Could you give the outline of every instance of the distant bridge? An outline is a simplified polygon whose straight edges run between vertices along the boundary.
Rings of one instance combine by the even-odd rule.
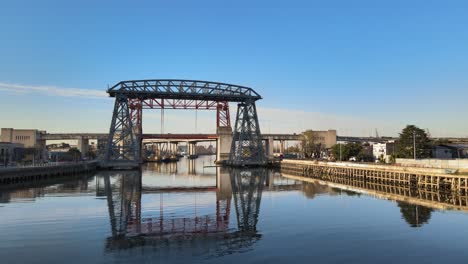
[[[154,139],[177,140],[181,140],[185,141],[188,140],[213,141],[218,139],[220,135],[214,134],[176,134],[167,133],[163,134],[143,134],[142,139]],[[48,133],[41,136],[41,140],[78,140],[82,139],[86,140],[99,139],[107,139],[108,135],[107,133]],[[352,142],[384,142],[390,140],[394,140],[397,138],[387,137],[378,138],[372,137],[361,137],[341,136],[337,136],[337,141]],[[266,140],[271,138],[276,141],[301,141],[301,134],[293,134],[262,134],[262,139]],[[466,138],[451,139],[459,141],[464,140],[464,142],[468,141]]]
[[[100,139],[107,139],[109,133],[48,133],[42,135],[41,138],[43,140],[76,140],[83,139],[87,140]],[[178,140],[217,140],[220,136],[216,134],[173,134],[169,133],[161,134],[156,134],[142,134],[143,139],[155,139]],[[296,141],[300,140],[300,134],[262,134],[262,139],[267,139],[272,138],[275,140]]]

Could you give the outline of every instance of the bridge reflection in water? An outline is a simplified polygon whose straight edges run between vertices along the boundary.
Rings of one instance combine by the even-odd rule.
[[[445,201],[428,200],[430,196],[419,190],[417,198],[410,190],[399,190],[385,186],[376,187],[367,186],[365,193],[361,182],[346,182],[333,178],[322,181],[310,179],[304,182],[299,178],[289,175],[282,175],[262,168],[254,169],[231,169],[224,171],[218,168],[216,186],[190,187],[172,187],[156,188],[142,185],[142,174],[138,171],[122,171],[117,174],[98,176],[96,194],[105,195],[107,199],[112,236],[106,239],[106,249],[112,251],[128,250],[135,248],[150,248],[154,250],[183,247],[184,245],[193,249],[200,248],[212,256],[218,256],[251,250],[254,244],[263,237],[257,228],[263,191],[302,191],[310,200],[321,194],[334,195],[360,196],[364,193],[396,201],[401,213],[401,217],[412,227],[420,227],[429,222],[432,212],[437,209],[454,209],[443,206]],[[173,194],[183,193],[186,198],[191,192],[194,199],[194,212],[186,211],[177,213],[171,210],[165,211],[165,202],[170,202]],[[215,212],[197,206],[196,195],[205,192],[215,192]],[[142,215],[142,194],[159,195],[159,209],[143,208],[144,213]],[[464,205],[455,208],[468,211],[465,200]],[[231,216],[231,206],[235,206],[233,212],[236,216]],[[190,207],[185,201],[183,208]],[[173,166],[168,168],[176,170]],[[413,200],[407,199],[413,196]]]
[[[108,203],[112,236],[107,239],[106,246],[107,250],[119,250],[140,247],[168,247],[172,243],[178,244],[183,243],[198,243],[208,245],[215,255],[221,255],[250,249],[253,244],[262,237],[256,229],[259,213],[262,193],[268,178],[268,171],[263,168],[245,170],[233,168],[223,172],[219,168],[216,190],[216,207],[215,212],[197,211],[196,205],[193,213],[184,212],[182,215],[172,212],[165,213],[164,196],[169,192],[195,192],[212,191],[211,187],[191,188],[153,188],[143,187],[141,172],[135,171],[123,171],[112,177],[108,175],[98,178],[98,189],[104,188]],[[153,211],[151,215],[146,214],[142,217],[142,193],[159,193],[160,206],[158,212]],[[234,204],[237,226],[231,225],[231,204]],[[294,186],[298,189],[302,186],[296,181],[292,181]]]

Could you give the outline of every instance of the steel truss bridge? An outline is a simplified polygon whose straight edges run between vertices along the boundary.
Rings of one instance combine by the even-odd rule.
[[[231,129],[229,107],[229,102],[238,102],[236,121],[233,132],[228,164],[236,166],[241,165],[264,165],[267,161],[265,153],[262,146],[261,135],[257,114],[255,102],[262,97],[251,88],[237,85],[215,82],[192,80],[181,80],[159,79],[157,80],[143,80],[121,81],[106,91],[110,96],[115,98],[114,110],[106,146],[105,161],[108,164],[119,162],[130,162],[139,163],[140,159],[142,136],[143,109],[161,109],[162,115],[165,109],[201,109],[217,111],[217,128],[225,127]]]

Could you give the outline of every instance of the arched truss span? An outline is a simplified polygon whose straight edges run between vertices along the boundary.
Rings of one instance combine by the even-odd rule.
[[[263,98],[255,91],[248,87],[224,83],[194,80],[160,79],[152,80],[139,80],[121,81],[112,87],[107,91],[112,98],[119,94],[127,96],[130,99],[135,98],[144,99],[155,98],[164,99],[194,100],[211,101],[243,102],[247,100],[255,101]]]

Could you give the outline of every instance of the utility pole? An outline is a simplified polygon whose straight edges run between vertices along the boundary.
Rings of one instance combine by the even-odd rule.
[[[413,131],[413,144],[414,160],[418,159],[417,158],[416,151],[416,131]]]
[[[342,143],[339,144],[340,148],[340,161],[342,161]]]

